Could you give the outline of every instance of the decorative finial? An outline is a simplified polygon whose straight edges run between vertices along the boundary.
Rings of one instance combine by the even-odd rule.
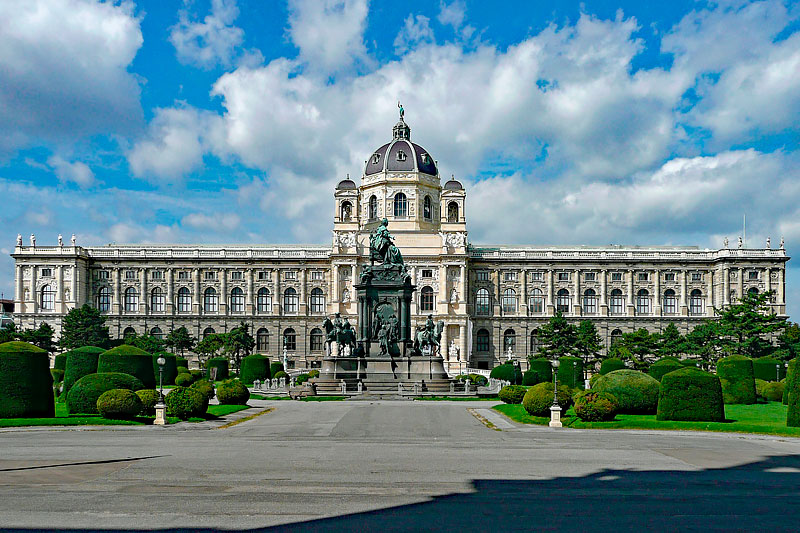
[[[743,245],[743,240],[741,236],[739,236],[738,239],[738,248],[741,249]]]
[[[398,99],[397,106],[399,110],[400,120],[403,121],[404,119],[404,109],[400,101]]]
[[[729,246],[729,240],[727,236],[726,236],[723,241],[724,248],[727,249]]]
[[[22,238],[21,234],[18,234],[17,237],[16,241],[16,245],[17,247],[21,247],[22,245]]]
[[[59,232],[57,240],[58,244],[59,247],[63,247],[63,236]]]
[[[766,239],[766,248],[769,249],[771,248],[771,240],[769,236]]]
[[[71,237],[71,243],[72,247],[75,247],[76,245],[76,235],[73,233]]]
[[[784,237],[782,236],[780,240],[780,249],[784,249],[785,248]]]
[[[30,241],[31,247],[35,247],[36,243],[36,239],[35,234],[32,233],[30,237]]]

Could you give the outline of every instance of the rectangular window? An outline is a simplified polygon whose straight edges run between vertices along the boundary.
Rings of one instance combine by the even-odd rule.
[[[570,273],[568,272],[559,272],[557,275],[557,280],[560,281],[569,281],[570,279]]]
[[[664,281],[675,281],[675,273],[673,272],[666,272],[668,273],[664,273]]]
[[[206,271],[204,274],[204,279],[208,281],[216,280],[216,272],[212,271]]]
[[[312,274],[311,279],[315,281],[320,281],[324,279],[324,272],[322,271],[312,271]]]
[[[586,272],[585,275],[585,281],[595,281],[596,279],[596,273],[592,272]]]
[[[269,276],[269,272],[263,271],[259,271],[258,274],[258,280],[261,281],[266,281],[270,279]]]
[[[96,275],[97,279],[109,279],[110,275],[109,271],[104,270],[96,271]]]
[[[421,272],[421,277],[424,278],[432,278],[433,276],[433,271],[430,269],[423,269]]]
[[[531,273],[531,280],[534,281],[542,281],[543,279],[543,272],[539,271],[537,271]]]
[[[125,272],[125,276],[124,276],[126,280],[135,280],[136,278],[136,272],[133,270],[126,270]]]
[[[621,272],[612,272],[611,276],[611,280],[614,281],[622,281],[623,277]]]
[[[638,282],[639,281],[648,281],[649,279],[649,273],[647,272],[639,272],[637,275]]]
[[[758,271],[749,271],[748,274],[748,279],[751,280],[758,280]]]
[[[285,271],[284,279],[287,280],[296,280],[297,278],[297,272],[292,270],[293,271]]]
[[[152,272],[152,279],[155,280],[163,280],[164,276],[164,275],[163,271],[159,270],[155,270],[153,271]]]
[[[41,277],[52,277],[52,269],[50,268],[45,268],[41,269]]]
[[[231,280],[235,281],[239,281],[243,280],[243,272],[239,271],[235,271],[231,272]]]
[[[508,282],[512,282],[516,280],[516,275],[517,273],[513,271],[507,271],[505,272],[504,273],[504,281]]]
[[[489,272],[485,270],[481,270],[476,272],[476,277],[477,281],[489,281]]]
[[[702,273],[696,272],[692,272],[691,275],[691,281],[695,282],[696,281],[702,281]]]

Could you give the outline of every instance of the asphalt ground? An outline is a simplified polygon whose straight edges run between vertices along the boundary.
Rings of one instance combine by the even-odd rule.
[[[222,430],[219,423],[183,424],[171,427],[118,427],[0,430],[0,531],[53,530],[138,530],[435,531],[622,531],[645,528],[657,531],[800,531],[800,438],[687,432],[574,430],[519,425],[488,409],[492,402],[356,402],[253,401],[260,408],[271,406],[274,411]],[[254,409],[231,417],[237,418],[258,412]]]

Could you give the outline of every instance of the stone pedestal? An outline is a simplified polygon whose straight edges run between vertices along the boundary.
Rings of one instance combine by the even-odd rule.
[[[321,375],[315,381],[318,394],[335,394],[340,392],[342,379],[348,384],[348,390],[357,391],[359,381],[363,392],[393,392],[398,390],[398,384],[407,384],[410,389],[416,382],[422,392],[449,392],[451,382],[444,368],[444,363],[441,357],[412,356],[406,357],[391,357],[383,356],[361,357],[352,356],[350,357],[327,357],[323,359]]]
[[[166,405],[162,402],[158,402],[155,407],[155,419],[153,423],[155,425],[167,425],[166,416]]]
[[[561,407],[558,405],[554,405],[550,407],[551,415],[551,419],[549,423],[549,427],[560,428],[562,427],[562,423],[560,419],[561,417]]]

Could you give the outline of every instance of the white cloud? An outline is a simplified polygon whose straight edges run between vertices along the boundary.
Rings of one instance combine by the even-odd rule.
[[[127,69],[143,42],[138,19],[133,14],[133,4],[126,1],[119,3],[100,3],[87,0],[32,0],[24,2],[0,2],[0,20],[4,21],[0,35],[0,119],[5,133],[0,139],[0,155],[12,153],[17,149],[42,140],[67,144],[83,136],[116,132],[125,133],[138,126],[141,120],[138,81]]]
[[[447,25],[451,26],[455,29],[459,29],[462,25],[465,17],[466,7],[463,0],[455,0],[448,4],[440,0],[440,11],[437,17],[438,21],[443,25]]]
[[[59,156],[55,155],[48,158],[47,162],[53,169],[60,182],[65,183],[74,183],[83,188],[87,188],[91,186],[95,183],[95,176],[93,172],[85,163],[78,161],[70,162]]]
[[[312,71],[328,74],[346,70],[355,62],[368,62],[367,54],[363,39],[368,13],[368,0],[289,0],[289,36],[300,51],[301,60],[307,63]]]
[[[199,213],[192,213],[183,217],[181,222],[183,226],[188,226],[195,229],[207,229],[216,230],[223,229],[228,231],[236,229],[240,226],[241,220],[240,216],[234,213],[215,213],[211,214]]]
[[[402,54],[415,47],[423,43],[429,43],[434,41],[434,34],[429,23],[430,19],[422,15],[417,15],[409,14],[404,23],[403,27],[394,40],[394,46],[396,54]]]
[[[252,50],[244,53],[240,48],[244,39],[244,30],[232,24],[240,14],[235,0],[212,0],[211,13],[204,18],[202,22],[191,20],[186,8],[179,12],[179,22],[170,29],[169,39],[175,48],[178,60],[182,63],[195,65],[207,70],[217,66],[230,67],[237,58],[245,57],[248,64],[258,63],[263,59],[258,51]]]

